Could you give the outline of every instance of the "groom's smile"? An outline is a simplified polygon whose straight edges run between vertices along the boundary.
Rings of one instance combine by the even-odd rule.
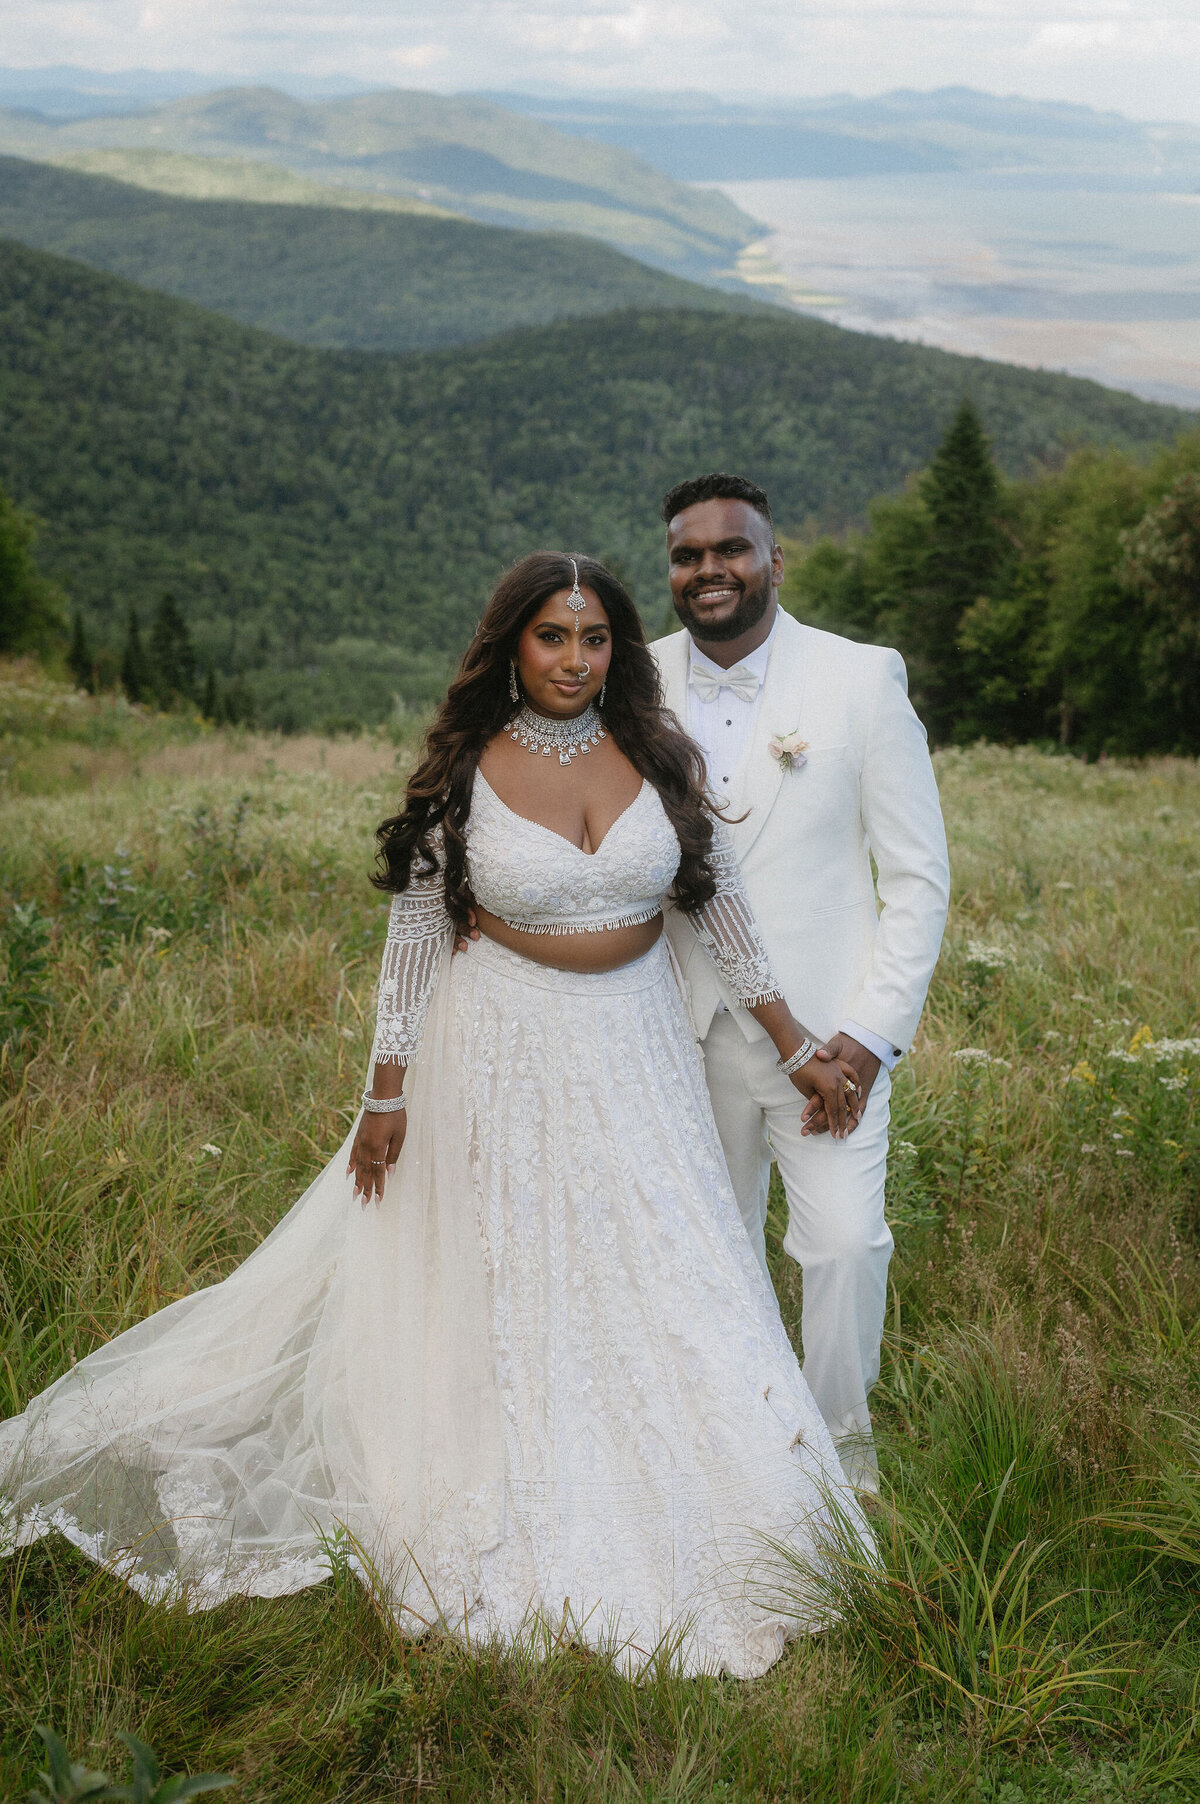
[[[718,645],[740,657],[767,637],[774,615],[774,591],[783,575],[782,559],[768,522],[749,504],[735,499],[719,498],[686,506],[668,522],[669,576],[674,606],[681,621],[701,648]]]

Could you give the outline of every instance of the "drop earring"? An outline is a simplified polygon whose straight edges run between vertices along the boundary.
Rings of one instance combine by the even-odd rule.
[[[602,709],[604,705],[607,683],[607,679],[605,678],[597,699],[597,705]]]
[[[511,700],[515,703],[520,702],[520,691],[517,674],[515,660],[510,660],[509,689]]]

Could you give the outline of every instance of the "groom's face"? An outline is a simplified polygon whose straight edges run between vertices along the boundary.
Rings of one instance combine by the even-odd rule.
[[[698,642],[721,643],[736,640],[759,623],[773,603],[775,590],[783,577],[783,560],[767,521],[747,502],[731,499],[716,499],[695,504],[673,517],[667,528],[670,584],[674,606],[680,620]]]

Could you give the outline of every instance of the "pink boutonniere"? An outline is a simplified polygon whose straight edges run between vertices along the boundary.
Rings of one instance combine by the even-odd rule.
[[[808,743],[795,731],[775,734],[768,742],[768,749],[772,758],[781,764],[785,770],[798,769],[805,765]]]

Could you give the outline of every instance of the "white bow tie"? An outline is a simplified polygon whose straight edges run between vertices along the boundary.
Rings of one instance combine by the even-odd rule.
[[[690,684],[702,702],[715,701],[723,689],[729,689],[741,700],[749,702],[756,698],[761,686],[761,679],[745,664],[738,664],[731,669],[718,674],[700,665],[692,664],[690,671]]]

